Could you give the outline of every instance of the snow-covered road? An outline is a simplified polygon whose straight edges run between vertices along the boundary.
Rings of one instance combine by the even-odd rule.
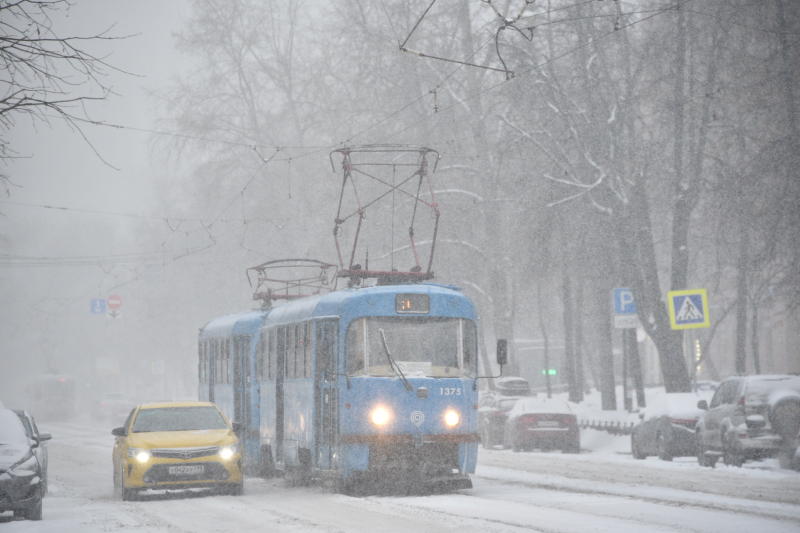
[[[516,453],[501,450],[481,451],[474,489],[454,494],[419,497],[351,497],[327,492],[319,488],[286,488],[281,480],[247,479],[244,496],[168,497],[126,503],[112,498],[110,459],[113,438],[106,428],[95,428],[88,424],[63,423],[42,425],[55,436],[50,445],[50,493],[44,502],[43,522],[14,521],[7,515],[0,517],[2,532],[150,532],[154,533],[272,531],[284,532],[443,531],[639,532],[644,531],[715,532],[739,531],[800,532],[800,473],[778,470],[770,465],[753,464],[743,469],[720,467],[714,471],[699,468],[690,458],[667,463],[652,459],[637,461],[622,453],[623,441],[617,441],[618,451],[585,438],[587,450],[577,456],[557,453]]]

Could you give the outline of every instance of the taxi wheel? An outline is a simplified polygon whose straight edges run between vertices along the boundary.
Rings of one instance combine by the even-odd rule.
[[[115,498],[121,498],[120,481],[120,470],[114,466],[113,469],[113,493]]]
[[[239,496],[243,494],[243,488],[244,484],[242,479],[239,483],[231,485],[229,489],[229,494],[233,495],[234,496]]]

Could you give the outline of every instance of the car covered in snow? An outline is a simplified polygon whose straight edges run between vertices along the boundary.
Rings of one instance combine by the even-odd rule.
[[[112,430],[112,434],[116,437],[112,456],[114,489],[123,500],[134,499],[139,492],[148,489],[169,489],[214,488],[237,495],[242,493],[243,479],[239,441],[234,432],[235,428],[215,404],[208,402],[166,402],[139,405],[132,411],[123,425]]]
[[[0,413],[0,512],[13,511],[14,515],[32,520],[42,520],[42,501],[45,489],[46,465],[41,463],[37,451],[51,436],[45,433],[33,435],[29,434],[19,414],[9,409],[1,408]]]
[[[43,494],[47,494],[48,449],[46,443],[52,437],[48,434],[40,433],[36,422],[34,418],[28,411],[16,409],[12,410],[16,413],[22,422],[29,440],[39,444],[33,447],[33,452],[36,456],[41,466],[43,485]]]
[[[547,450],[558,449],[566,453],[580,453],[580,434],[577,421],[577,416],[567,401],[535,397],[524,397],[519,399],[508,413],[504,429],[503,446],[514,451],[529,451],[535,449]]]
[[[697,403],[705,397],[694,393],[667,393],[650,400],[647,406],[639,412],[639,421],[633,428],[631,434],[631,451],[634,458],[643,459],[649,456],[657,456],[664,461],[670,461],[675,457],[696,455],[697,443],[695,430],[697,422],[703,411],[697,407]]]
[[[503,435],[508,413],[520,398],[532,395],[529,383],[526,379],[514,376],[505,376],[494,380],[494,389],[483,392],[480,396],[478,415],[478,424],[481,443],[484,448],[491,448],[503,443]]]
[[[704,400],[698,401],[698,407],[704,411],[697,424],[698,462],[704,466],[714,466],[721,456],[726,464],[740,466],[747,460],[777,455],[784,444],[784,437],[791,439],[793,428],[800,428],[800,422],[795,422],[800,410],[800,376],[786,375],[753,375],[731,377],[722,382],[709,403]]]

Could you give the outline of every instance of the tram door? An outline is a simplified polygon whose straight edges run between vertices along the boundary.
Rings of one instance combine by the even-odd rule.
[[[251,411],[253,407],[252,372],[252,367],[250,359],[251,337],[245,336],[236,336],[234,340],[234,366],[233,370],[234,408],[234,420],[239,422],[240,428],[237,435],[242,443],[246,470],[250,471],[254,464],[258,462],[259,443],[260,439],[258,428],[253,429],[253,417]]]
[[[219,356],[219,341],[213,338],[210,342],[209,358],[208,359],[209,363],[208,384],[208,402],[215,402],[215,385],[217,377],[216,367]]]
[[[287,327],[283,326],[276,329],[277,338],[276,343],[276,362],[275,385],[276,394],[275,401],[276,416],[275,417],[275,430],[274,459],[277,464],[283,464],[284,462],[284,382],[286,371],[286,357],[287,345],[286,341]]]
[[[247,344],[247,337],[237,335],[234,339],[233,348],[234,352],[233,357],[233,385],[234,405],[233,420],[244,426],[248,423],[248,419],[246,411],[248,403],[248,391],[245,368],[248,366],[245,361],[245,356]],[[241,441],[241,434],[239,436]]]
[[[326,319],[317,322],[315,330],[316,361],[315,370],[315,408],[316,418],[314,426],[316,435],[315,442],[315,451],[318,469],[333,469],[332,457],[335,449],[338,424],[338,398],[336,385],[337,375],[337,339],[338,321],[334,319]]]

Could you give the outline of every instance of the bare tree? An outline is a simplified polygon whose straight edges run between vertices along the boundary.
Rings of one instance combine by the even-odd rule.
[[[90,36],[63,35],[57,30],[54,20],[71,8],[70,0],[16,0],[0,2],[0,63],[3,73],[0,79],[0,159],[6,159],[14,155],[7,133],[22,116],[36,122],[46,122],[55,117],[63,118],[86,140],[78,124],[88,119],[84,104],[88,101],[105,99],[111,91],[101,80],[109,70],[117,70],[100,57],[87,50],[92,42],[119,39],[108,34],[109,29]],[[0,186],[9,194],[9,176],[0,173]]]

